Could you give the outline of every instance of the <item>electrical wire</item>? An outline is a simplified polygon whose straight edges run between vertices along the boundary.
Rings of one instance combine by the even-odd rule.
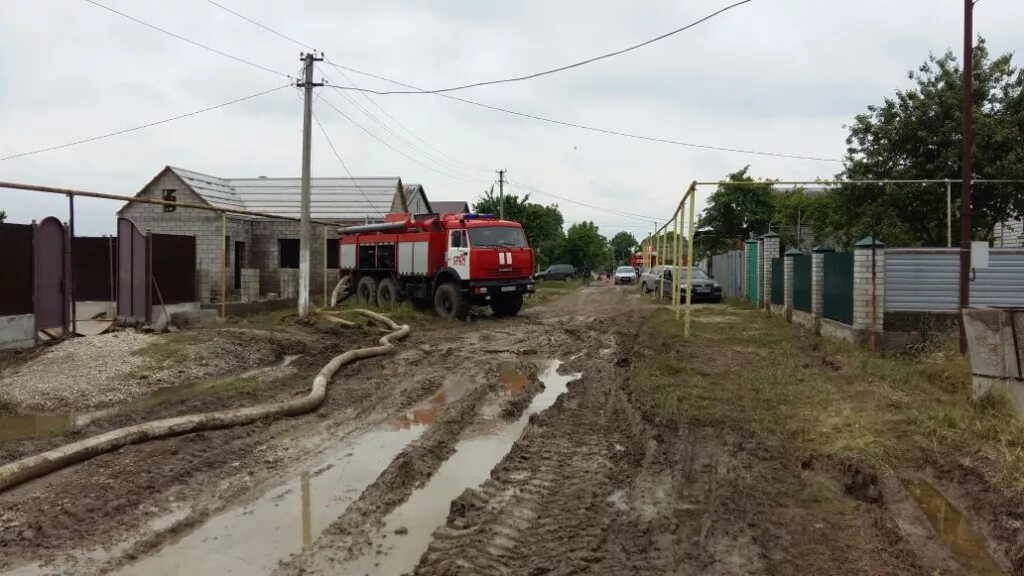
[[[88,3],[116,14],[146,27],[203,49],[217,54],[261,70],[289,78],[294,80],[294,77],[283,72],[264,66],[243,58],[236,56],[182,36],[124,13],[94,0],[84,0]]]
[[[324,126],[314,111],[311,115],[316,122],[334,155],[346,173],[352,181],[354,185],[364,198],[372,209],[377,211],[378,216],[383,218],[385,212],[381,210],[374,203],[359,185],[356,179],[349,170],[343,159],[338,152]],[[404,194],[404,191],[399,192]]]
[[[340,94],[351,104],[355,107],[365,116],[398,141],[431,161],[436,163],[441,166],[447,171],[465,178],[470,181],[474,180],[478,180],[464,173],[463,169],[459,167],[446,162],[431,154],[399,134],[375,115],[360,104],[356,100],[342,91]],[[324,75],[325,80],[331,84],[335,82],[328,76]]]
[[[376,140],[397,153],[410,160],[434,172],[447,177],[459,180],[469,181],[473,180],[458,176],[445,172],[422,162],[399,149],[395,147],[372,132],[343,112],[327,99],[321,96],[320,100],[326,104],[336,112],[360,129]]]
[[[366,94],[386,95],[391,94],[412,94],[429,93],[449,99],[495,111],[563,126],[634,139],[693,148],[752,155],[834,163],[843,163],[841,159],[789,154],[707,145],[642,135],[574,123],[516,111],[486,104],[444,93],[446,90],[429,90],[332,62],[325,57],[323,61],[343,74],[347,71],[383,81],[410,89],[410,91],[378,91],[359,87],[346,76],[352,86],[340,86],[335,84],[330,87],[340,91],[354,91]],[[745,0],[726,7],[691,24],[641,44],[575,64],[580,65],[629,51],[692,27],[722,13],[752,0]],[[205,0],[209,3],[298,46],[309,49],[308,45],[252,19],[213,0]],[[403,126],[389,114],[388,116],[416,138],[433,149],[438,150]],[[486,83],[457,87],[457,89],[465,88]],[[462,165],[463,163],[441,152],[441,153]],[[556,69],[536,75],[555,72],[562,69]],[[485,169],[471,166],[475,170],[490,171]],[[515,81],[528,77],[506,80]]]
[[[569,70],[602,60],[614,57],[643,47],[690,29],[732,9],[748,3],[753,0],[741,0],[718,10],[684,26],[653,38],[628,47],[563,66],[521,76],[473,83],[432,90],[398,91],[392,91],[374,92],[381,95],[392,94],[421,94],[426,93],[439,94],[484,86],[524,81]]]
[[[724,147],[687,142],[630,133],[553,119],[537,115],[515,111],[443,93],[436,93],[437,96],[504,113],[573,128],[641,140],[693,148],[743,154],[804,160],[837,163],[843,163],[841,159],[789,154],[754,150]],[[358,74],[366,76],[424,92],[429,92],[411,85],[388,78],[325,60],[329,65]],[[346,88],[331,85],[330,88],[341,90],[345,89],[369,92],[373,94],[384,94],[388,93],[364,89]]]
[[[527,184],[509,179],[508,182],[526,192],[531,192],[555,198],[563,201],[582,206],[592,209],[629,218],[636,220],[647,221],[654,223],[658,222],[658,219],[652,217],[589,204],[551,193]]]
[[[44,148],[15,154],[0,158],[0,161],[8,160],[60,149],[95,141],[167,123],[224,107],[284,89],[293,86],[288,84],[268,90],[198,110],[168,118],[133,127],[76,141]]]

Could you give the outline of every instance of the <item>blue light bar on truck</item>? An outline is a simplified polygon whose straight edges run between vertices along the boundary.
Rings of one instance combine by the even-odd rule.
[[[470,213],[462,214],[462,218],[467,219],[495,219],[495,214],[484,214]]]

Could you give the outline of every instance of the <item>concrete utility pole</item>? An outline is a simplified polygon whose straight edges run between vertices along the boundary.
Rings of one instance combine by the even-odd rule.
[[[301,319],[307,317],[309,312],[311,277],[311,266],[310,249],[311,245],[310,200],[311,142],[311,131],[313,88],[324,84],[313,82],[314,63],[324,59],[312,53],[304,53],[299,56],[304,63],[304,72],[303,81],[296,84],[304,89],[303,137],[302,146],[300,231],[300,249],[298,303],[298,314]]]
[[[506,170],[503,169],[496,172],[499,174],[499,218],[504,220],[504,214],[505,210],[504,203],[504,196],[503,192],[504,176]]]
[[[961,218],[960,241],[959,305],[961,310],[969,306],[970,301],[969,278],[971,263],[971,241],[973,149],[974,142],[973,125],[973,10],[974,0],[964,0],[963,75],[963,113],[961,199],[960,214]],[[961,352],[966,352],[966,338],[961,317],[961,333],[960,344]]]

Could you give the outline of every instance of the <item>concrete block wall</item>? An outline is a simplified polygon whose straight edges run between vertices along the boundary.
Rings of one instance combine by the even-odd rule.
[[[246,302],[254,302],[260,299],[260,270],[252,268],[246,268],[241,270],[241,301]]]
[[[281,286],[283,282],[278,239],[299,239],[299,222],[264,220],[257,220],[252,223],[253,250],[252,255],[252,267],[260,269],[260,283],[267,290],[272,292],[271,287]],[[337,239],[336,226],[313,225],[310,251],[311,265],[311,290],[317,294],[323,289],[324,271],[324,238]],[[327,270],[328,291],[332,290],[338,275],[338,268]],[[294,273],[288,272],[297,278],[297,268]]]
[[[173,212],[164,212],[164,206],[138,203],[130,203],[120,211],[120,215],[132,219],[142,232],[150,231],[157,233],[196,236],[197,269],[209,270],[217,279],[219,288],[219,272],[215,273],[222,265],[222,252],[224,244],[221,215],[214,212],[179,207]],[[178,202],[203,204],[203,200],[189,189],[173,172],[165,171],[142,190],[141,197],[163,199],[163,189],[174,189]],[[228,232],[231,243],[228,247],[227,268],[234,268],[234,241],[246,242],[246,252],[250,252],[250,219],[227,216]]]
[[[35,318],[34,314],[26,314],[24,315],[0,316],[0,350],[11,349],[31,348],[36,345],[35,336]]]
[[[780,239],[775,232],[770,232],[761,238],[761,260],[759,264],[761,268],[762,276],[760,300],[762,306],[767,306],[771,299],[772,271],[772,260],[780,255]]]
[[[884,245],[877,245],[874,250],[869,246],[865,247],[858,245],[854,254],[853,328],[875,333],[882,333],[884,324],[885,255]],[[872,280],[872,252],[875,258],[874,273],[874,280]],[[872,306],[872,294],[874,301]]]
[[[211,275],[210,270],[200,268],[197,271],[197,283],[200,303],[207,304],[211,302]]]
[[[279,298],[296,298],[298,291],[298,269],[279,269],[278,274],[280,290],[278,294]]]
[[[826,253],[835,252],[830,248],[819,247],[815,249],[812,255],[812,272],[811,313],[816,322],[823,317],[823,294],[824,272],[824,257]]]

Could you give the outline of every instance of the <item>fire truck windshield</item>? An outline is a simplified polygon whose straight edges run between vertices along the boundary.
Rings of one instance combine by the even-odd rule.
[[[517,227],[496,227],[475,227],[469,229],[470,239],[473,247],[519,247],[526,248],[528,245],[523,230]]]

